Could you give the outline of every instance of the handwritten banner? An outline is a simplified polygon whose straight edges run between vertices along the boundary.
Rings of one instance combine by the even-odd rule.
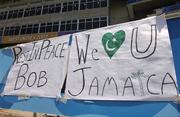
[[[14,59],[15,57],[14,63],[8,75],[5,87],[3,93],[5,95],[18,95],[47,97],[54,98],[60,95],[61,89],[64,82],[66,71],[65,72],[66,68],[67,61],[66,63],[68,52],[68,45],[69,35],[66,36],[58,37],[44,40],[40,41],[30,42],[32,43],[21,44],[14,47],[12,49],[14,53]]]
[[[114,100],[172,100],[177,94],[177,84],[170,42],[167,26],[165,19],[161,17],[152,17],[141,20],[102,28],[96,30],[92,30],[74,34],[72,42],[70,55],[69,60],[68,73],[65,93],[67,97],[75,99]]]

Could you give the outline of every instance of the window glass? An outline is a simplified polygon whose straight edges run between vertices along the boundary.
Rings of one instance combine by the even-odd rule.
[[[67,10],[67,3],[63,3],[62,12],[66,12]]]
[[[2,18],[4,21],[7,17],[7,13],[9,12],[5,11]]]
[[[13,11],[9,11],[8,15],[8,19],[11,19],[13,16]]]
[[[60,31],[65,31],[65,21],[63,21],[61,22]]]
[[[19,35],[20,30],[20,26],[16,26],[15,28],[14,35]]]
[[[47,14],[48,12],[48,5],[44,5],[46,6],[43,6],[43,14]]]
[[[99,24],[100,24],[99,18],[93,18],[93,28],[99,28]]]
[[[86,29],[92,29],[92,19],[90,18],[88,19],[86,19]]]
[[[36,11],[36,8],[34,7],[32,7],[30,11],[30,16],[34,16]]]
[[[55,11],[55,13],[57,13],[61,12],[61,4],[56,4]]]
[[[92,9],[93,7],[93,0],[87,0],[87,9]]]
[[[26,34],[26,30],[27,28],[26,27],[28,26],[24,25],[21,27],[21,34]]]
[[[41,23],[40,29],[40,33],[44,33],[46,28],[46,23]]]
[[[0,36],[4,35],[3,34],[3,29],[5,28],[0,28]]]
[[[72,11],[73,7],[73,2],[68,2],[68,11]]]
[[[66,26],[66,31],[71,31],[71,21],[67,21]]]
[[[98,0],[94,0],[94,8],[99,8],[100,6],[100,1]]]
[[[72,23],[72,30],[77,30],[77,20],[73,20]]]
[[[27,34],[31,34],[32,32],[33,25],[28,25],[27,30],[26,34],[27,32]]]
[[[79,8],[79,1],[74,1],[73,8],[73,10],[78,10]]]
[[[4,36],[8,36],[9,35],[10,27],[6,27],[4,32]]]
[[[0,20],[2,20],[3,14],[2,16],[2,11],[0,14]]]
[[[79,30],[84,30],[85,28],[85,19],[81,19],[80,21],[79,19]]]
[[[26,8],[25,10],[24,17],[28,17],[30,13],[30,8]]]
[[[33,28],[32,33],[38,33],[39,25],[40,24],[34,24]]]
[[[86,0],[81,0],[80,3],[80,10],[82,10],[86,9]]]
[[[107,7],[107,0],[100,0],[101,2],[101,7]]]
[[[34,14],[38,15],[41,15],[42,7],[43,6],[38,6],[40,7],[36,7],[36,13]]]
[[[52,23],[47,23],[46,30],[46,32],[51,32],[52,30]]]
[[[54,21],[53,26],[52,32],[58,32],[59,30],[59,22],[55,22]]]
[[[9,35],[13,35],[14,34],[14,30],[15,28],[14,27],[10,27]]]
[[[55,5],[50,5],[49,8],[49,13],[54,13],[55,11]]]
[[[100,27],[104,27],[107,26],[107,17],[101,17]]]
[[[23,15],[24,9],[20,9],[18,13],[18,16],[16,17],[22,17]]]

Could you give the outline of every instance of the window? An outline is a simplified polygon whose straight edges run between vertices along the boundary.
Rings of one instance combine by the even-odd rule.
[[[13,12],[13,16],[11,17],[16,18],[17,18],[18,12],[18,10],[14,10]]]
[[[3,32],[4,28],[0,28],[0,36],[4,35],[3,34]]]
[[[3,19],[4,21],[7,17],[7,13],[9,12],[5,11],[3,14],[2,20]]]
[[[77,30],[77,20],[73,20],[72,23],[72,30]]]
[[[40,24],[34,24],[33,26],[32,33],[38,33],[39,25]]]
[[[66,31],[71,31],[71,21],[67,21],[66,26]]]
[[[32,33],[33,25],[29,25],[27,26],[27,30],[26,34],[31,34]]]
[[[101,17],[100,26],[100,27],[104,27],[107,26],[107,17]]]
[[[20,9],[18,13],[17,17],[22,17],[23,15],[24,9]]]
[[[79,19],[79,30],[84,30],[85,28],[85,19],[81,19],[80,21]]]
[[[15,26],[14,36],[15,35],[19,35],[20,30],[20,26]]]
[[[67,10],[67,3],[63,3],[62,12],[66,12]]]
[[[93,18],[93,30],[95,28],[99,28],[99,23],[100,25],[99,21],[99,18]]]
[[[52,23],[47,23],[46,30],[46,32],[52,32]]]
[[[9,11],[8,15],[8,19],[11,19],[13,16],[13,11]]]
[[[93,7],[93,0],[87,0],[87,9],[92,9]]]
[[[8,36],[9,35],[10,27],[6,27],[4,32],[4,36]]]
[[[55,11],[55,13],[57,13],[61,12],[61,4],[56,4]]]
[[[40,7],[36,7],[36,13],[34,14],[38,15],[41,15],[42,7],[43,6],[38,6]]]
[[[100,1],[98,0],[94,0],[94,8],[99,8],[100,6]]]
[[[100,0],[101,2],[101,7],[107,7],[107,0]]]
[[[36,11],[35,7],[32,7],[30,11],[30,16],[34,16]]]
[[[82,10],[86,9],[86,0],[81,0],[80,3],[80,10]]]
[[[61,22],[60,31],[65,31],[65,21],[63,21]]]
[[[44,6],[43,7],[43,14],[47,14],[48,12],[48,5]]]
[[[30,8],[26,8],[25,10],[24,17],[28,17],[30,14]]]
[[[86,29],[92,29],[92,19],[90,18],[88,19],[86,19]]]
[[[10,27],[9,35],[14,35],[15,29],[15,27]]]
[[[26,34],[27,26],[26,25],[22,25],[21,29],[21,33],[19,34],[23,34],[21,35]]]
[[[58,32],[59,30],[59,22],[55,22],[54,21],[53,26],[52,32]]]
[[[73,9],[73,2],[68,2],[68,11],[72,11]]]
[[[78,10],[79,8],[79,1],[74,1],[73,8],[73,10]]]
[[[46,23],[41,23],[40,29],[40,33],[44,33],[46,28]]]
[[[49,8],[49,13],[54,13],[55,11],[55,5],[50,5]]]

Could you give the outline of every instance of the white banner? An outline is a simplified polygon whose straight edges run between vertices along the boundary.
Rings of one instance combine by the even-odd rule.
[[[55,98],[60,95],[61,89],[65,79],[67,62],[66,63],[68,52],[68,45],[69,35],[65,36],[57,37],[39,41],[23,44],[18,45],[12,48],[14,55],[15,58],[14,63],[8,75],[5,87],[3,93],[5,95],[10,95],[31,96],[35,96],[46,97]]]
[[[65,93],[67,97],[75,99],[106,100],[170,100],[177,95],[177,84],[170,42],[167,26],[165,18],[159,17],[152,17],[141,20],[122,24],[121,24],[93,30],[78,33],[73,35],[68,69],[68,73]]]

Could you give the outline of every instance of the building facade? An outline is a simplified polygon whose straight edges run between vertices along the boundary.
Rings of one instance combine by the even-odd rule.
[[[179,3],[175,0],[164,0],[162,3],[162,0],[137,0],[139,1],[133,0],[25,0],[2,0],[0,4],[0,47],[5,47],[24,42],[27,42],[41,39],[53,37],[70,33],[98,28],[134,20],[146,17],[153,14],[162,13],[162,7],[172,5]]]

